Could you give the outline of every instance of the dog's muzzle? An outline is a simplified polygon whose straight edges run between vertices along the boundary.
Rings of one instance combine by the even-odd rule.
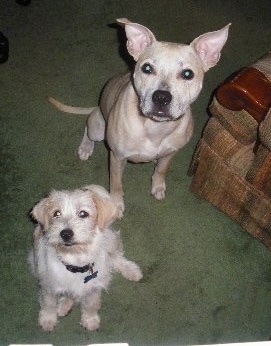
[[[152,109],[150,113],[152,119],[156,121],[166,121],[173,120],[172,117],[169,112],[169,106],[172,100],[172,96],[170,92],[165,90],[156,90],[152,95],[153,108]]]

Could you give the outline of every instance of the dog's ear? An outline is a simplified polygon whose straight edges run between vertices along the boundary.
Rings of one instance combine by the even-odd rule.
[[[84,190],[88,190],[91,194],[91,198],[92,198],[95,204],[97,211],[97,223],[100,230],[102,230],[109,226],[112,223],[117,219],[117,208],[110,195],[107,191],[107,190],[100,186],[96,185],[89,185],[84,188]]]
[[[221,52],[222,49],[227,40],[228,36],[229,26],[232,24],[228,24],[228,25],[221,29],[217,31],[211,32],[206,33],[198,37],[192,41],[191,46],[195,49],[201,60],[205,71],[217,64],[220,58]]]
[[[125,28],[127,39],[127,49],[130,55],[133,57],[135,61],[137,61],[140,55],[144,52],[146,48],[153,44],[156,40],[156,39],[152,32],[147,28],[142,25],[135,23],[130,22],[128,19],[124,18],[119,18],[121,19],[117,19],[117,22],[124,26]]]
[[[44,228],[45,227],[47,223],[48,205],[48,198],[44,198],[34,206],[31,212],[32,217]]]

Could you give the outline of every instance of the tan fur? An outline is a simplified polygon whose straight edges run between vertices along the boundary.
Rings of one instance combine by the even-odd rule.
[[[110,192],[117,204],[119,217],[122,217],[124,210],[122,175],[127,161],[138,162],[145,162],[154,161],[156,165],[152,180],[151,194],[158,200],[165,198],[166,188],[165,178],[172,158],[191,138],[193,131],[193,121],[190,106],[197,98],[201,90],[205,72],[210,68],[216,65],[219,60],[222,48],[227,40],[229,25],[217,31],[205,33],[192,41],[190,45],[157,41],[153,33],[147,28],[139,24],[131,22],[127,19],[123,18],[117,21],[125,28],[127,39],[127,50],[136,62],[134,72],[112,78],[106,85],[102,92],[99,107],[85,108],[67,106],[52,98],[48,100],[63,112],[79,114],[89,114],[83,138],[78,151],[81,160],[86,160],[91,156],[94,148],[94,142],[106,139],[110,149]]]

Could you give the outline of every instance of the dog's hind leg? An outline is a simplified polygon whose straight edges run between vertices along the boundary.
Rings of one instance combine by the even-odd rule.
[[[91,112],[87,120],[87,125],[85,128],[84,134],[80,145],[78,149],[78,154],[80,159],[82,160],[86,160],[92,155],[94,148],[94,142],[97,141],[101,141],[104,139],[105,133],[105,121],[100,111],[99,107],[95,107]]]
[[[123,256],[119,255],[113,259],[113,262],[115,270],[119,272],[122,276],[131,281],[138,281],[142,279],[143,275],[140,268],[139,267],[135,262],[130,261]]]
[[[138,265],[134,262],[127,259],[124,255],[123,244],[120,236],[120,232],[109,232],[110,236],[108,244],[108,253],[110,254],[112,262],[113,268],[116,272],[119,272],[122,276],[131,281],[139,281],[143,276],[142,272]]]
[[[100,323],[100,317],[98,313],[101,307],[101,292],[100,290],[96,290],[86,295],[88,296],[85,296],[81,303],[81,325],[88,330],[93,331],[99,329]]]
[[[84,134],[80,145],[78,149],[78,154],[80,159],[82,160],[86,160],[92,155],[94,148],[94,141],[89,139],[88,134],[87,127],[85,127]]]

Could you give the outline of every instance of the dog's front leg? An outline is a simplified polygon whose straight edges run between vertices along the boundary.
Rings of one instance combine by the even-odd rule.
[[[101,291],[99,290],[94,290],[96,291],[90,293],[84,297],[81,303],[81,325],[88,330],[93,331],[99,329],[100,323],[100,318],[98,312],[100,310],[101,306]]]
[[[153,176],[152,177],[152,186],[151,193],[157,200],[161,200],[165,198],[166,186],[165,179],[170,163],[171,160],[175,154],[175,152],[172,152],[172,153],[164,157],[158,159],[156,165]]]
[[[110,193],[113,199],[117,206],[118,212],[118,218],[122,218],[123,217],[124,209],[125,209],[124,205],[123,196],[124,194],[122,184],[122,177],[125,166],[128,160],[124,159],[120,159],[115,155],[113,151],[110,151]]]
[[[46,331],[51,332],[55,327],[57,323],[57,298],[55,294],[42,290],[40,296],[40,309],[41,307],[39,314],[39,324],[44,331]]]

